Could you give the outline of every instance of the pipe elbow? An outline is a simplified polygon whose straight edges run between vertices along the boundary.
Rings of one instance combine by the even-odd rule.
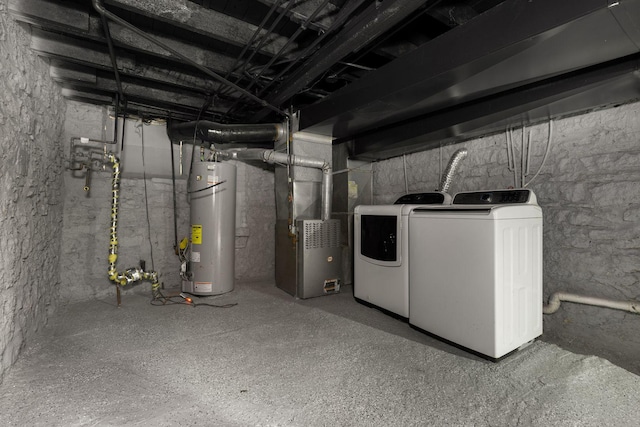
[[[101,1],[102,0],[92,0],[92,4],[94,9],[99,13],[103,16],[106,12],[106,10],[103,5]]]
[[[547,305],[543,306],[543,314],[552,314],[556,312],[557,312],[560,307],[561,303],[561,299],[560,296],[561,292],[555,292],[549,297],[549,301]]]

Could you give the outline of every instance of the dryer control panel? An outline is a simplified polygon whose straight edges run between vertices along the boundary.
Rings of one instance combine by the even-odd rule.
[[[536,204],[536,200],[532,191],[527,189],[515,189],[513,190],[498,190],[460,193],[456,194],[453,200],[453,204],[458,205],[478,205],[489,204],[493,205],[510,204]]]

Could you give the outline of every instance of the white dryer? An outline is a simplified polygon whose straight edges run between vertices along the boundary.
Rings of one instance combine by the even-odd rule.
[[[354,211],[354,297],[361,302],[376,306],[395,315],[405,318],[409,318],[409,237],[408,221],[410,212],[416,208],[434,205],[451,204],[451,198],[449,194],[438,192],[408,194],[401,197],[392,205],[358,205]]]
[[[534,339],[542,334],[542,212],[532,191],[524,189],[457,193],[451,206],[413,209],[409,218],[410,235],[409,240],[410,265],[409,284],[410,302],[409,321],[411,325],[491,359],[498,359]]]

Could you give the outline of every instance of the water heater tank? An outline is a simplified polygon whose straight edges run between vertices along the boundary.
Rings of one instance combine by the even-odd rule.
[[[191,172],[189,189],[190,193],[191,247],[190,262],[191,280],[182,282],[182,291],[196,295],[216,295],[232,291],[234,287],[236,182],[236,166],[226,162],[215,162],[195,161]]]

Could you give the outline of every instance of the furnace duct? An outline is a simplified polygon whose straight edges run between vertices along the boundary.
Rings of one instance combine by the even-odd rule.
[[[440,185],[439,191],[444,192],[448,192],[450,186],[454,175],[457,170],[460,163],[467,155],[468,153],[466,148],[461,148],[454,152],[449,161],[441,180]]]
[[[196,138],[215,144],[223,144],[240,143],[253,144],[263,142],[275,142],[284,138],[286,131],[285,125],[279,123],[265,124],[225,124],[209,121],[196,121],[181,123],[169,123],[167,129],[171,141],[187,141]],[[322,205],[321,220],[330,220],[332,207],[331,203],[333,184],[332,169],[330,163],[323,160],[304,156],[299,156],[262,148],[258,149],[232,150],[216,150],[216,157],[237,160],[257,160],[272,164],[282,164],[319,169],[323,171],[322,184]]]
[[[322,170],[323,174],[322,181],[322,199],[321,220],[327,220],[331,219],[332,205],[333,178],[331,165],[326,161],[309,157],[283,153],[272,150],[254,149],[248,149],[244,150],[238,150],[220,151],[218,154],[231,159],[244,160],[259,160],[271,164],[286,164],[292,166],[308,167]]]
[[[225,124],[209,121],[195,121],[197,122],[174,123],[169,123],[167,127],[169,138],[173,141],[183,140],[184,141],[196,138],[213,143],[221,144],[236,143],[249,143],[274,142],[282,138],[285,134],[285,128],[283,124]]]

